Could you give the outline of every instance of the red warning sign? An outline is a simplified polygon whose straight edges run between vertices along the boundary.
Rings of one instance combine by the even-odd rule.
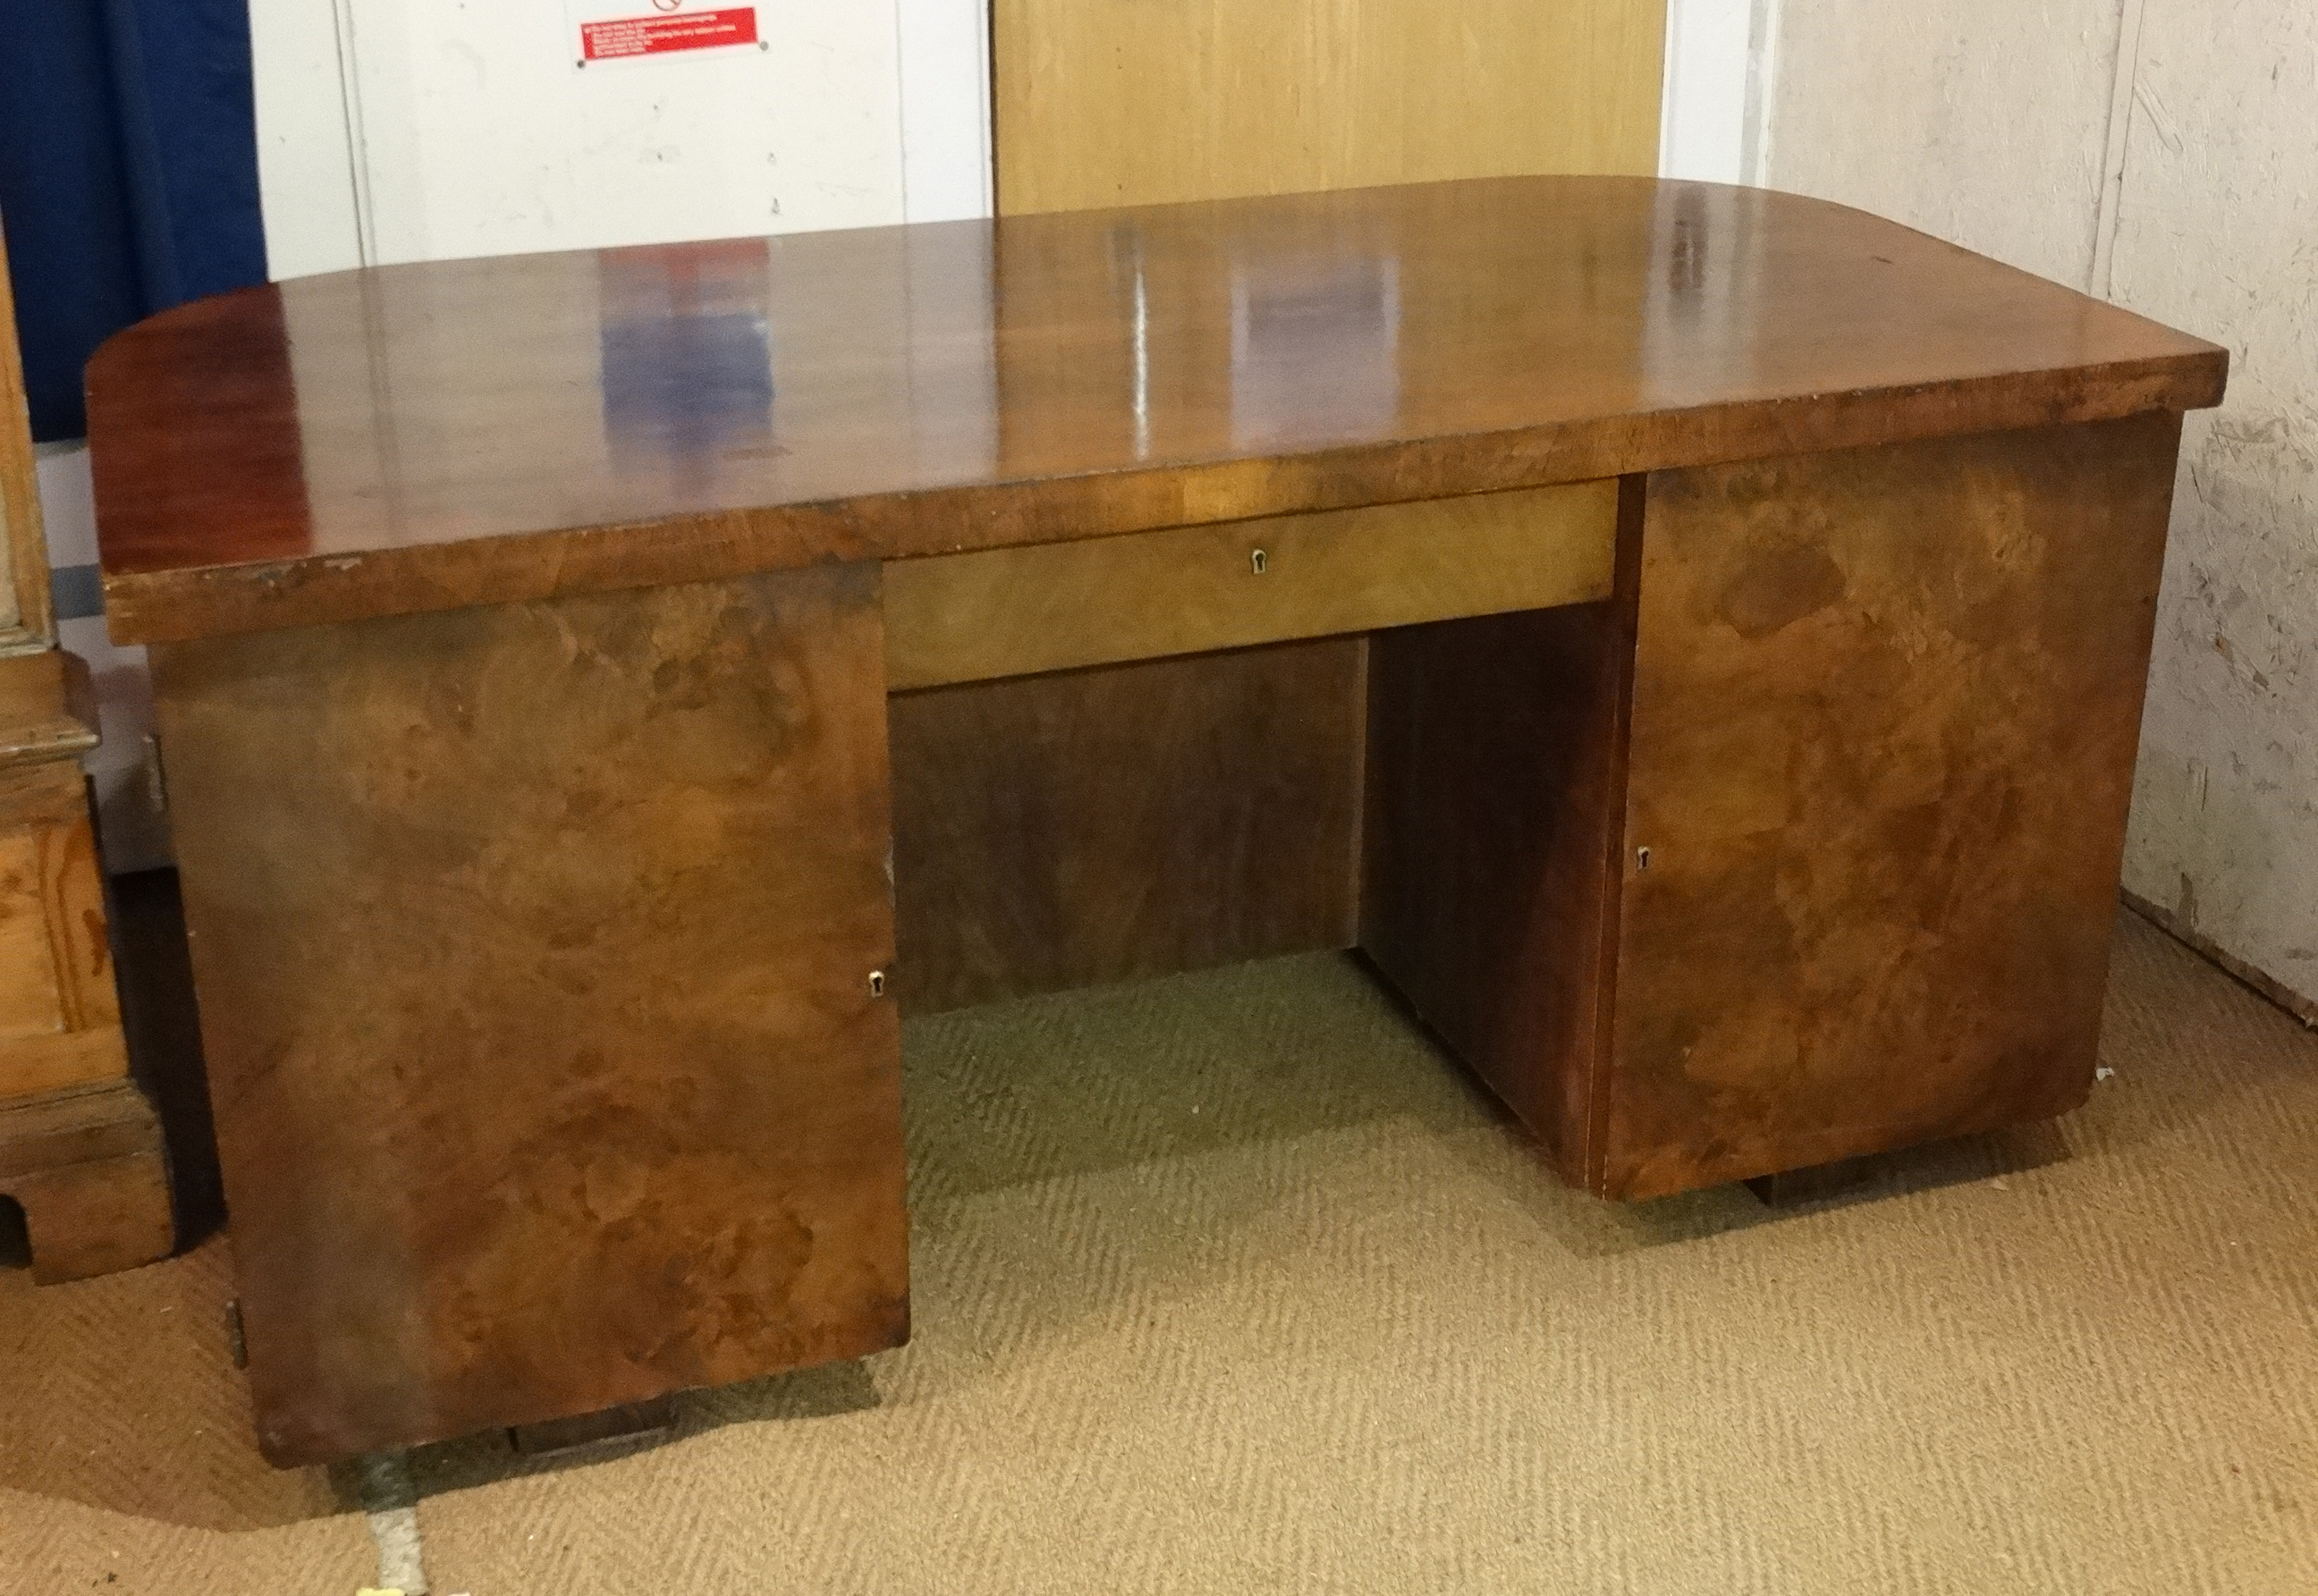
[[[726,6],[688,13],[669,9],[657,14],[580,22],[581,58],[588,61],[632,58],[669,53],[758,43],[757,10],[755,5]]]

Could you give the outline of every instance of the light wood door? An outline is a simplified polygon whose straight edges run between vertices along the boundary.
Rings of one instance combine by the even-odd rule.
[[[1011,214],[1483,176],[1556,173],[1649,175],[1656,167],[1666,0],[1318,0],[1263,4],[1215,0],[994,0],[993,50],[999,210]]]

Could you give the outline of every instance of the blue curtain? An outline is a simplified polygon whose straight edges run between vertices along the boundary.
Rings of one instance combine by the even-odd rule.
[[[110,335],[150,313],[192,298],[265,281],[246,0],[0,0],[0,227],[4,225],[35,438],[44,441],[83,435],[82,372],[89,354]]]

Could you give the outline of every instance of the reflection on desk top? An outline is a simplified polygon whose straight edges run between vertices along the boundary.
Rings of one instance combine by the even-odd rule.
[[[384,267],[259,287],[173,309],[117,336],[91,363],[89,415],[109,614],[121,641],[177,639],[852,560],[909,556],[1581,480],[1635,471],[2214,404],[2223,390],[2224,350],[1864,212],[1775,193],[1639,178],[1482,180],[1160,207]]]

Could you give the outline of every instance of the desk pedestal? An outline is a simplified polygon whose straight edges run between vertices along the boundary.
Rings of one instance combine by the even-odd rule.
[[[854,566],[222,639],[154,650],[164,747],[261,1442],[286,1465],[588,1412],[895,1345],[906,1335],[907,1258],[895,1003],[870,980],[892,963],[885,691],[876,567]]]
[[[1604,605],[1386,633],[1377,641],[1365,946],[1382,969],[1541,1136],[1567,1179],[1608,1197],[1644,1197],[2052,1116],[2080,1104],[2090,1086],[2178,440],[2179,417],[2153,415],[2110,423],[1823,453],[1630,479],[1622,522],[1620,594]]]

